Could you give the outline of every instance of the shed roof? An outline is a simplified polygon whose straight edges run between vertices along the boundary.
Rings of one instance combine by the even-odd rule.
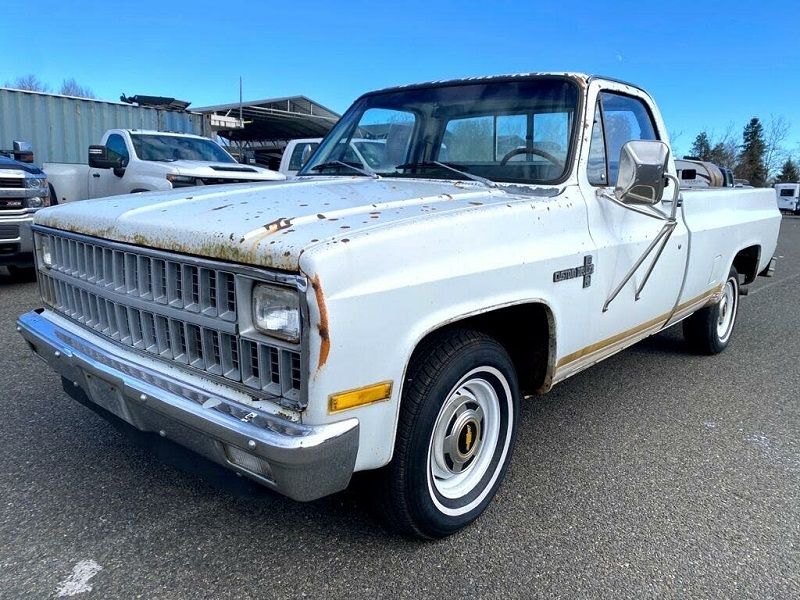
[[[239,141],[274,141],[307,138],[323,137],[340,118],[339,114],[305,96],[286,97],[226,104],[194,108],[196,112],[237,117],[241,114],[245,124],[243,129],[220,130],[219,134],[227,139]]]

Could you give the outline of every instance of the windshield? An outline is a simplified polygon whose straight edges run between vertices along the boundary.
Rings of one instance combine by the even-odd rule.
[[[136,155],[140,160],[151,161],[164,161],[189,160],[228,163],[237,162],[217,144],[210,140],[197,138],[167,135],[147,134],[130,134]]]
[[[404,89],[368,95],[356,102],[326,138],[312,158],[302,169],[300,175],[354,175],[350,165],[387,177],[423,177],[453,179],[466,179],[447,166],[494,181],[525,183],[544,183],[557,181],[565,175],[570,157],[578,100],[578,87],[568,80],[541,77],[532,79],[449,85]]]

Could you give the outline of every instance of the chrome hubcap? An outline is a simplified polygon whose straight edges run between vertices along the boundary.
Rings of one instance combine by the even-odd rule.
[[[484,379],[477,377],[462,382],[448,397],[441,408],[433,431],[429,456],[429,467],[435,489],[443,496],[449,498],[459,498],[469,493],[481,480],[489,467],[499,436],[500,423],[499,398],[494,388]]]
[[[722,300],[720,300],[719,307],[717,327],[717,335],[722,342],[726,341],[730,335],[733,326],[737,305],[736,286],[734,281],[730,279],[725,284]]]

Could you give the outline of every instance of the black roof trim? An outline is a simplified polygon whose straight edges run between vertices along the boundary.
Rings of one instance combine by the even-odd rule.
[[[583,81],[582,75],[577,73],[531,72],[527,73],[486,76],[481,76],[443,80],[393,86],[367,92],[361,95],[358,99],[374,95],[411,90],[450,86],[471,85],[486,83],[497,83],[538,79],[558,79],[576,82]]]

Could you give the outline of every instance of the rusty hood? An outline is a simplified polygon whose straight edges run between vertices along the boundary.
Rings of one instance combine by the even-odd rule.
[[[298,271],[300,255],[309,247],[337,240],[344,242],[366,230],[385,227],[397,222],[425,218],[427,214],[470,208],[494,201],[506,201],[507,192],[487,188],[476,183],[433,180],[348,177],[314,178],[291,181],[189,188],[164,192],[152,192],[76,202],[41,210],[36,215],[36,224],[107,239],[187,254],[291,271]]]

